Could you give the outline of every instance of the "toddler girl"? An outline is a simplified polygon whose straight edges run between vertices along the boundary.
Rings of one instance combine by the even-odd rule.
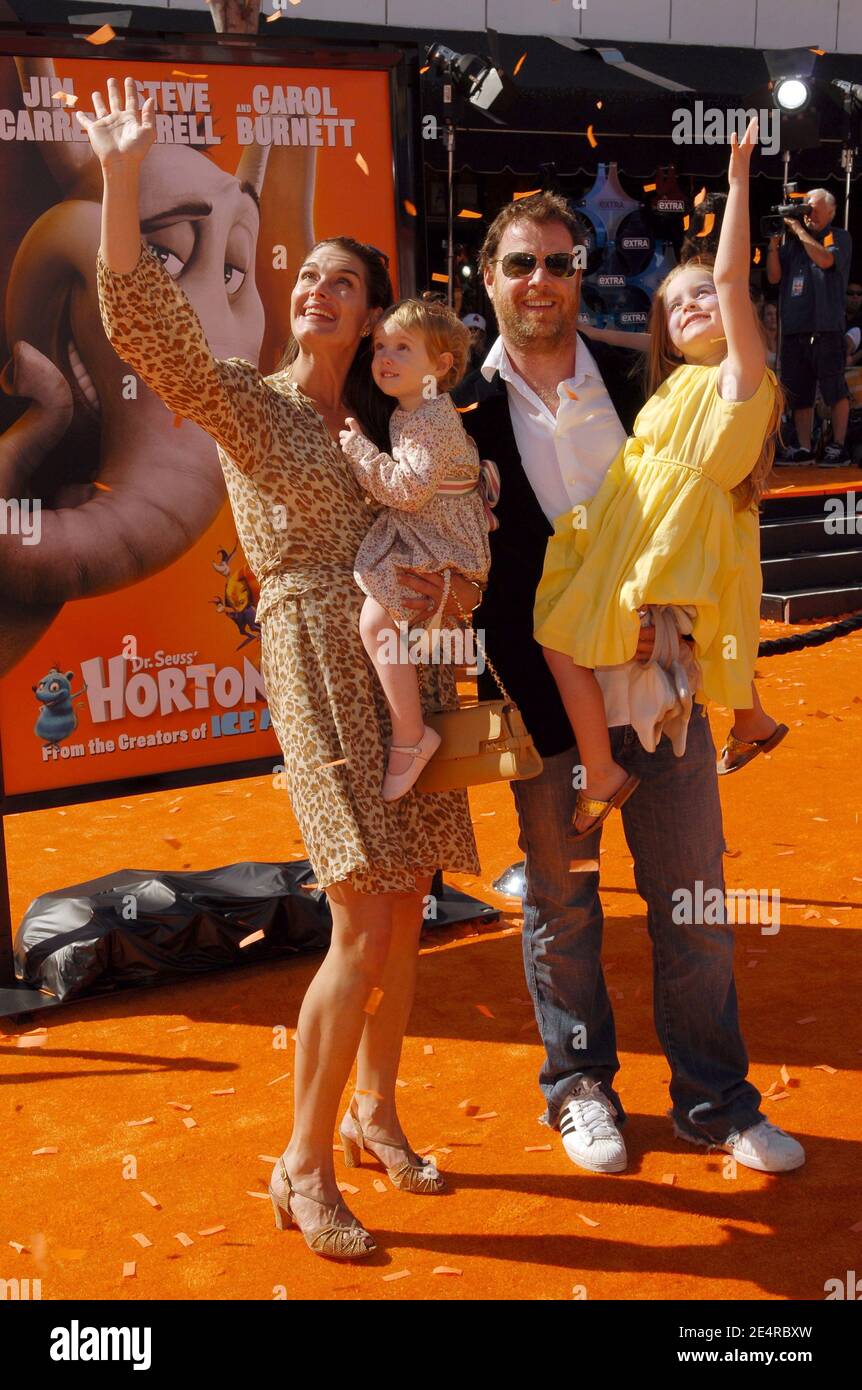
[[[380,453],[351,418],[339,439],[358,483],[383,507],[357,553],[355,579],[366,596],[360,619],[360,632],[387,699],[392,723],[392,742],[381,797],[394,802],[408,792],[439,745],[440,736],[423,722],[417,671],[407,658],[405,637],[410,614],[402,609],[400,569],[444,573],[444,592],[436,612],[426,620],[428,629],[439,627],[454,572],[484,586],[490,563],[488,532],[497,526],[489,507],[498,499],[499,481],[495,466],[481,460],[448,393],[463,378],[469,355],[470,332],[445,305],[407,299],[385,311],[374,328],[372,372],[380,391],[399,400],[390,422],[391,454]]]

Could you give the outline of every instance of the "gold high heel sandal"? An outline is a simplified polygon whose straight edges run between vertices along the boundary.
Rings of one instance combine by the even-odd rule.
[[[406,1154],[402,1163],[386,1169],[389,1179],[397,1189],[423,1195],[439,1194],[448,1187],[431,1160],[420,1164],[413,1163],[401,1145],[393,1142],[391,1146],[399,1149]],[[345,1166],[350,1168],[360,1166],[361,1154],[366,1151],[383,1161],[375,1151],[374,1143],[364,1136],[358,1117],[355,1100],[352,1100],[346,1117],[352,1120],[356,1130],[356,1138],[344,1131],[343,1122],[339,1132],[342,1143]]]
[[[334,1259],[350,1259],[363,1258],[375,1252],[377,1248],[370,1234],[360,1225],[350,1227],[337,1224],[334,1218],[339,1211],[352,1215],[343,1201],[331,1206],[294,1189],[282,1158],[279,1158],[270,1180],[269,1191],[274,1211],[276,1227],[281,1231],[285,1229],[285,1217],[288,1225],[293,1224],[301,1231],[310,1250],[315,1254]],[[290,1207],[291,1195],[298,1195],[318,1203],[331,1213],[333,1219],[325,1226],[309,1234],[304,1231]],[[288,1190],[286,1197],[277,1195],[272,1186],[277,1175]]]

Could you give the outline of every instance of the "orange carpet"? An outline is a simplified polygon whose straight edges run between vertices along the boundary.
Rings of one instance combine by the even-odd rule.
[[[291,1104],[291,1032],[317,957],[218,974],[197,981],[42,1013],[16,1026],[0,1019],[0,1142],[6,1174],[0,1197],[0,1278],[42,1277],[42,1299],[572,1299],[823,1299],[825,1281],[861,1267],[859,945],[862,923],[860,800],[862,634],[820,648],[758,663],[764,704],[792,728],[780,752],[723,781],[729,887],[781,889],[781,931],[763,936],[756,924],[738,927],[738,981],[753,1081],[770,1094],[765,1113],[806,1143],[808,1165],[787,1177],[762,1176],[674,1140],[666,1118],[668,1071],[651,1020],[651,966],[643,913],[617,818],[604,836],[603,895],[607,918],[604,960],[617,1014],[630,1166],[623,1176],[592,1176],[569,1165],[557,1138],[538,1125],[540,1048],[522,974],[519,904],[493,898],[489,884],[518,855],[510,793],[504,788],[479,788],[470,796],[483,866],[482,880],[456,880],[507,909],[499,926],[430,932],[422,955],[419,991],[404,1050],[399,1097],[405,1127],[419,1150],[434,1153],[451,1180],[451,1195],[424,1199],[377,1186],[382,1170],[370,1165],[338,1175],[360,1189],[348,1200],[379,1240],[380,1252],[363,1265],[334,1265],[311,1256],[296,1230],[278,1234],[264,1193],[270,1160],[287,1142]],[[303,852],[283,794],[262,779],[18,816],[7,821],[15,920],[35,894],[127,865],[206,868],[244,858],[280,860]],[[40,1026],[41,1045],[20,1047],[21,1036]],[[726,713],[711,712],[716,739],[726,727]],[[287,1030],[286,1049],[273,1046],[279,1026]],[[764,623],[765,637],[785,631]]]

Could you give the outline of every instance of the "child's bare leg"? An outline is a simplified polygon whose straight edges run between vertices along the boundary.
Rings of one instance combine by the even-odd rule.
[[[752,682],[752,691],[753,707],[746,709],[735,709],[732,731],[737,738],[747,742],[760,741],[770,737],[777,727],[777,723],[763,708],[754,682]]]
[[[604,703],[601,689],[593,671],[575,664],[568,655],[543,647],[545,658],[557,684],[574,732],[579,754],[585,773],[585,794],[593,799],[608,800],[619,788],[629,775],[612,757]],[[579,814],[576,818],[575,827],[578,831],[586,830],[595,818]]]
[[[398,624],[384,607],[370,596],[365,599],[360,618],[360,635],[380,681],[390,710],[393,744],[410,747],[416,746],[423,737],[424,725],[417,671],[401,648]],[[405,772],[411,764],[410,754],[391,752],[387,769],[394,774]]]

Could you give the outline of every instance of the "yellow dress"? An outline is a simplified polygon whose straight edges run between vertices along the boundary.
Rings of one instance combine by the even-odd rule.
[[[724,401],[717,392],[717,367],[686,365],[677,369],[648,401],[636,418],[633,435],[620,451],[593,500],[557,518],[536,597],[534,634],[541,645],[569,654],[577,664],[590,668],[623,664],[635,655],[640,623],[636,610],[644,604],[693,605],[698,612],[692,630],[703,679],[698,696],[735,708],[751,707],[751,686],[759,636],[760,565],[758,516],[752,508],[740,512],[730,491],[747,477],[760,455],[778,387],[775,374],[768,367],[754,396],[743,402]]]

